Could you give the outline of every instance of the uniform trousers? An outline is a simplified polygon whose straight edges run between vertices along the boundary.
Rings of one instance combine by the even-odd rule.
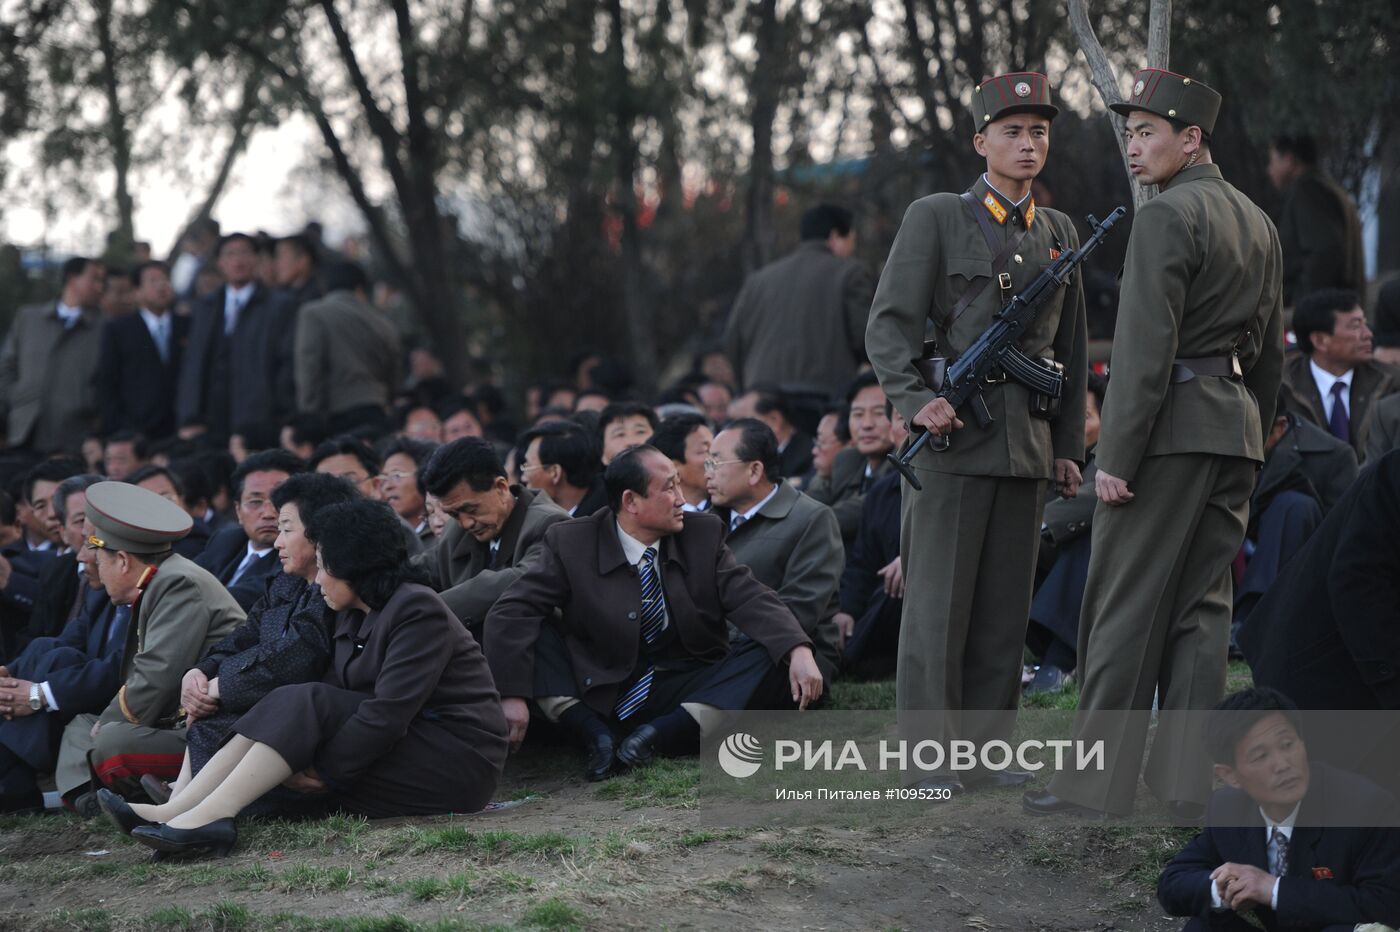
[[[1090,566],[1079,636],[1081,690],[1074,737],[1086,741],[1105,740],[1105,768],[1063,771],[1054,777],[1049,790],[1063,799],[1101,811],[1127,815],[1132,809],[1154,695],[1162,712],[1145,774],[1147,784],[1161,800],[1206,804],[1210,789],[1210,770],[1204,754],[1199,715],[1171,716],[1177,710],[1210,710],[1224,695],[1232,602],[1231,564],[1243,541],[1256,466],[1248,459],[1199,453],[1147,456],[1130,484],[1135,500],[1119,507],[1100,503],[1094,513]]]
[[[924,490],[906,489],[902,499],[901,542],[905,588],[896,673],[897,705],[906,739],[946,742],[955,739],[982,741],[1009,738],[1019,701],[1023,646],[1033,588],[1045,490],[1045,480],[957,475],[917,468]],[[995,713],[987,715],[964,715],[965,710]]]
[[[159,728],[123,722],[105,723],[94,740],[90,731],[99,718],[91,714],[77,715],[65,728],[60,743],[55,780],[58,791],[64,795],[90,782],[94,772],[102,784],[132,791],[141,775],[149,773],[169,781],[179,775],[186,747],[185,728]]]

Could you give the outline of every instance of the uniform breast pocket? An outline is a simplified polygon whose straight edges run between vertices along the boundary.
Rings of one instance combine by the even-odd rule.
[[[973,257],[955,257],[946,260],[947,288],[947,304],[941,309],[938,323],[946,328],[952,324],[952,315],[967,295],[970,289],[982,289],[984,293],[991,275],[991,265],[988,259]]]

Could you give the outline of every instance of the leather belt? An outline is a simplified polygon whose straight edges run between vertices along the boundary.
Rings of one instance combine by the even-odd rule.
[[[1178,358],[1173,361],[1171,372],[1171,383],[1176,384],[1187,382],[1199,376],[1240,379],[1244,376],[1236,354],[1219,356]]]

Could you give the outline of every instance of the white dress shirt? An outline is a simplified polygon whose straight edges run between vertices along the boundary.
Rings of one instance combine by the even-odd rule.
[[[233,334],[241,311],[251,299],[256,285],[251,282],[238,289],[226,285],[224,314],[225,324],[225,334]]]
[[[1320,367],[1310,359],[1309,364],[1312,375],[1322,399],[1325,421],[1330,422],[1332,415],[1333,402],[1332,389],[1334,383],[1340,382],[1344,385],[1340,395],[1349,420],[1351,414],[1350,395],[1350,386],[1355,370],[1348,370],[1340,376],[1335,376]]]
[[[751,519],[776,495],[779,489],[779,485],[775,483],[773,487],[766,496],[742,514],[735,512],[730,514],[730,532],[732,533],[737,527]]]
[[[66,328],[70,328],[76,324],[82,317],[82,309],[69,306],[60,301],[56,305],[57,316]]]
[[[168,362],[170,358],[171,323],[169,312],[158,315],[144,307],[139,310],[141,317],[147,328],[163,362]]]

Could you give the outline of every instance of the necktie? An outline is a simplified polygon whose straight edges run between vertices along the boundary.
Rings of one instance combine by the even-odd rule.
[[[114,606],[103,642],[104,652],[118,641],[125,642],[125,626],[130,617],[131,609],[130,605]]]
[[[495,570],[499,551],[499,542],[497,541],[488,546],[488,552],[485,565],[485,569],[490,570]]]
[[[640,615],[640,631],[643,638],[648,644],[652,643],[664,629],[665,607],[664,597],[654,563],[657,553],[648,547],[638,565],[638,571],[642,600],[642,609]],[[618,720],[625,720],[639,709],[648,696],[655,668],[649,665],[643,675],[617,702],[615,709]]]
[[[235,330],[239,316],[246,302],[240,297],[233,297],[228,303],[226,307],[225,318],[225,331],[226,335],[231,335]]]
[[[748,519],[745,515],[737,514],[732,517],[730,532],[732,533],[745,523]]]
[[[231,587],[237,583],[242,576],[259,558],[257,552],[249,551],[232,576],[227,583],[227,587]]]
[[[1289,853],[1290,839],[1276,826],[1272,831],[1271,842],[1275,846],[1276,858],[1276,868],[1274,872],[1276,876],[1283,877],[1287,875],[1289,864]]]
[[[1349,416],[1341,394],[1347,387],[1346,383],[1338,381],[1331,386],[1332,408],[1329,424],[1330,431],[1336,438],[1345,442],[1350,442],[1350,425]]]
[[[169,321],[163,316],[156,319],[155,328],[155,340],[162,362],[169,362]]]

